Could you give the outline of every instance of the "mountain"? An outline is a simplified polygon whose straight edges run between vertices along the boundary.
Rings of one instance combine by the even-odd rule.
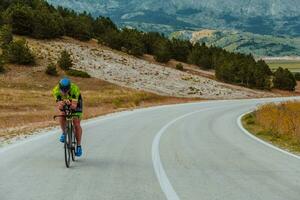
[[[208,45],[212,45],[220,47],[232,52],[238,52],[248,54],[252,54],[257,57],[274,56],[296,56],[300,55],[300,37],[276,36],[255,34],[247,32],[226,30],[222,31],[204,29],[199,31],[181,31],[175,32],[170,35],[171,38],[177,38],[182,39],[189,40],[194,43],[197,42],[203,43],[204,42]]]
[[[299,0],[227,0],[225,4],[223,0],[167,0],[163,1],[155,0],[142,0],[144,1],[133,0],[48,0],[48,2],[54,5],[59,5],[73,9],[77,11],[85,11],[89,12],[94,16],[103,15],[108,16],[120,25],[128,25],[140,28],[146,30],[162,31],[169,33],[178,30],[184,30],[204,28],[217,29],[232,29],[259,34],[276,35],[300,36],[300,5]]]

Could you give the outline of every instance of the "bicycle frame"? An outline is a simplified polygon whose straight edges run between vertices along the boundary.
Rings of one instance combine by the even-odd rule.
[[[71,167],[70,166],[70,158],[72,155],[72,160],[75,161],[75,151],[76,139],[73,128],[73,122],[74,118],[79,118],[79,116],[74,114],[68,105],[65,105],[64,108],[63,113],[64,111],[64,115],[55,115],[53,118],[55,119],[59,117],[65,118],[66,120],[66,126],[64,131],[65,135],[64,152],[65,150],[65,163],[67,168]]]

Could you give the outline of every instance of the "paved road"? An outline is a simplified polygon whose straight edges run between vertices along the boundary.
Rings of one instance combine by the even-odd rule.
[[[278,151],[263,144],[246,135],[238,126],[237,119],[241,114],[252,109],[264,100],[238,100],[236,101],[221,101],[160,107],[127,112],[93,120],[84,124],[84,156],[74,163],[70,169],[65,169],[62,144],[58,142],[59,133],[51,132],[15,145],[0,149],[0,200],[61,200],[111,199],[142,200],[178,199],[187,200],[261,200],[300,200],[300,159],[291,156]]]

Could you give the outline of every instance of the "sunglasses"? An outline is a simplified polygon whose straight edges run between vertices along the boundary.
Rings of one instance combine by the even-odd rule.
[[[64,88],[60,89],[62,93],[67,93],[69,90],[69,88]]]

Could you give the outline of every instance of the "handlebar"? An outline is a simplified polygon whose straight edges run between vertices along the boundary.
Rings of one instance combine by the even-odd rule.
[[[52,118],[56,119],[58,117],[63,117],[67,118],[74,117],[78,117],[79,119],[79,116],[72,113],[74,112],[73,108],[72,110],[71,107],[70,103],[69,105],[65,103],[62,110],[60,110],[64,112],[64,115],[56,115]]]
[[[79,116],[75,114],[70,114],[72,115],[54,115],[53,118],[54,120],[59,117],[64,117],[65,118],[70,117],[74,117],[79,118]]]

